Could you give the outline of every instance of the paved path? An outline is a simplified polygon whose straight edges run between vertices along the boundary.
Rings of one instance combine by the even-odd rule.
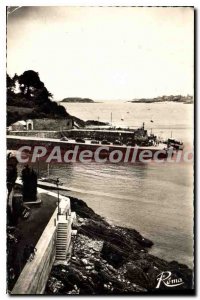
[[[16,275],[20,274],[24,266],[23,256],[25,245],[31,245],[35,246],[55,210],[57,206],[56,201],[57,203],[57,198],[47,194],[42,193],[40,196],[42,203],[36,206],[31,205],[30,215],[28,219],[19,219],[19,224],[18,222],[17,228],[21,237],[20,241],[18,243],[15,251],[16,255],[13,255],[13,265],[15,270],[17,274]]]

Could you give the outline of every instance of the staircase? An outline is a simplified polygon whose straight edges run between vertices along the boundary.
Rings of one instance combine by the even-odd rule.
[[[58,223],[57,235],[56,246],[56,261],[61,260],[61,261],[66,260],[67,248],[67,237],[68,223],[66,222],[64,223]]]

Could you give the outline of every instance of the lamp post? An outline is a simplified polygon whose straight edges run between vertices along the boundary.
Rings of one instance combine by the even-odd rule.
[[[59,192],[59,179],[58,177],[56,181],[58,196],[58,216],[60,212],[60,205]]]

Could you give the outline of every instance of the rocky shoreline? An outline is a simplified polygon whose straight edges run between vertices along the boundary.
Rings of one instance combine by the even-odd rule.
[[[168,262],[152,255],[148,253],[148,249],[153,245],[153,242],[143,237],[140,233],[133,229],[123,228],[123,227],[111,225],[93,211],[84,201],[70,197],[71,201],[71,209],[77,213],[77,222],[75,227],[77,234],[73,242],[71,257],[66,265],[57,265],[52,268],[46,288],[45,294],[61,295],[66,294],[95,295],[113,295],[124,294],[129,295],[137,293],[152,293],[162,291],[166,293],[171,292],[184,293],[193,289],[193,271],[186,266],[175,261]],[[164,282],[160,282],[159,289],[155,289],[158,283],[158,276],[163,272],[171,272],[171,279],[175,280],[170,283],[168,278],[168,285],[182,281],[180,285],[167,287]]]

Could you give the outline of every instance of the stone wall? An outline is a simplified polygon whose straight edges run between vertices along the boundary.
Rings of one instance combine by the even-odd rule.
[[[71,119],[47,119],[43,118],[45,119],[33,119],[33,129],[36,130],[48,130],[50,129],[55,131],[59,131],[71,129],[73,126],[73,120]]]
[[[49,131],[41,130],[43,131],[37,130],[33,130],[31,131],[9,131],[9,135],[23,136],[27,136],[43,138],[53,138],[60,139],[61,137],[61,133],[58,131]]]
[[[36,130],[49,131],[47,130],[57,131],[68,130],[73,128],[73,120],[72,118],[54,119],[44,118],[42,119],[32,119],[24,121],[24,120],[16,122],[10,126],[9,125],[9,130],[14,131],[26,131],[31,132],[32,130]]]
[[[127,131],[107,130],[91,130],[81,129],[75,130],[77,129],[73,129],[71,130],[67,130],[62,132],[66,135],[66,137],[73,139],[80,138],[86,138],[98,140],[103,140],[105,139],[111,142],[114,142],[115,140],[119,140],[123,142],[127,142],[129,138],[134,138],[134,131]]]

